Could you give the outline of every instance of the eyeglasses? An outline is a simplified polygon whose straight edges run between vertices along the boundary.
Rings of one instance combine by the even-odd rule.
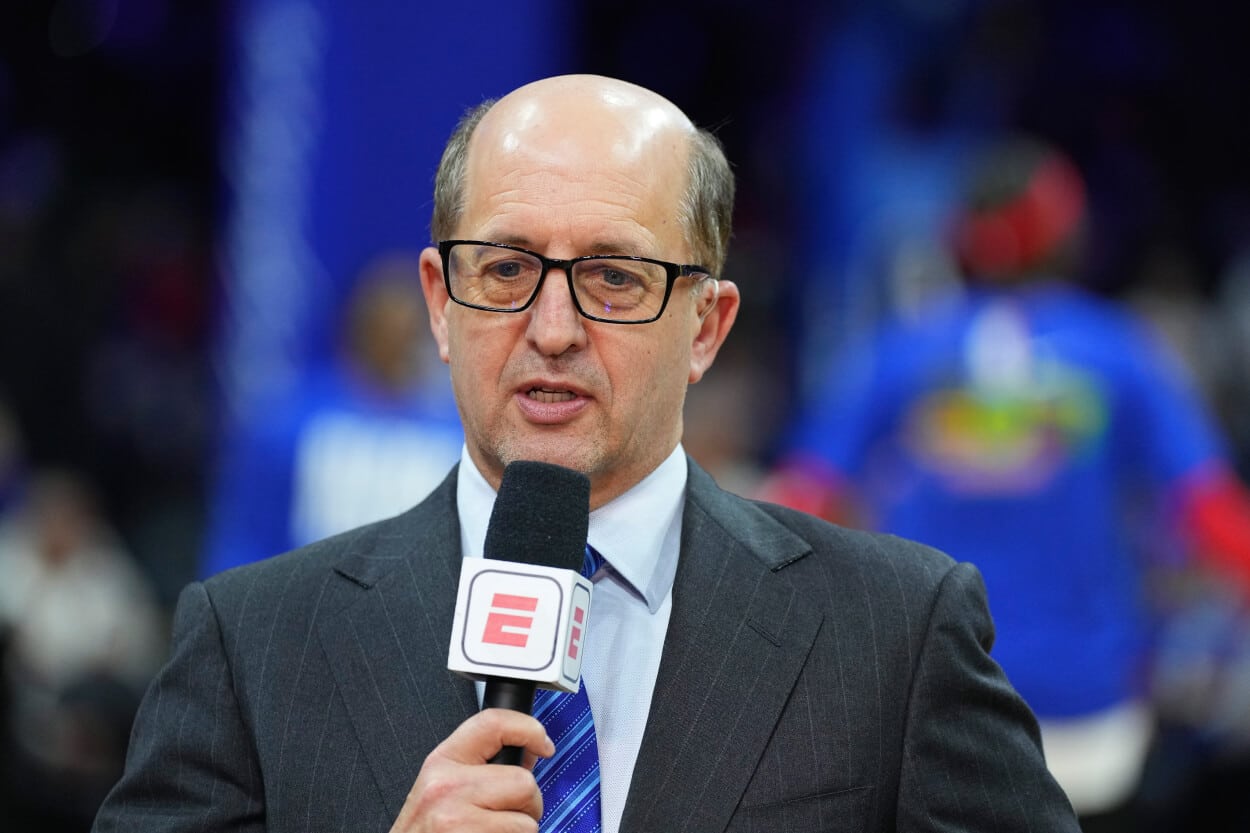
[[[684,265],[643,257],[620,255],[588,255],[565,260],[550,258],[516,246],[468,240],[449,240],[438,243],[446,286],[452,300],[466,307],[502,313],[520,312],[528,308],[538,296],[546,276],[551,268],[564,269],[575,306],[581,315],[595,321],[626,324],[642,324],[657,320],[662,315],[677,277],[693,276],[697,279],[711,277],[707,268],[695,265]]]

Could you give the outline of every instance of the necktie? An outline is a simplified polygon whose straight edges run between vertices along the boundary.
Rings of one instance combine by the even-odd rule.
[[[536,693],[533,713],[546,728],[556,747],[556,752],[551,758],[538,760],[534,768],[534,774],[543,795],[544,812],[540,822],[540,833],[597,833],[601,830],[600,781],[598,750],[589,702],[583,682],[575,694],[542,689]],[[604,564],[604,558],[587,545],[582,575],[589,578]]]

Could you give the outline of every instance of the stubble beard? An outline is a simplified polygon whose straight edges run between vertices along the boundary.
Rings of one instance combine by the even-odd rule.
[[[602,470],[606,453],[605,443],[593,431],[589,436],[569,437],[560,435],[555,431],[526,434],[514,430],[508,432],[494,444],[492,451],[501,470],[513,461],[524,460],[550,463],[575,470],[592,477]]]

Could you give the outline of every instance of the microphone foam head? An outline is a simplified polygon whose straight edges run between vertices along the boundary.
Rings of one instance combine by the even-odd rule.
[[[490,518],[485,541],[484,557],[578,571],[582,567],[588,528],[590,482],[585,474],[557,465],[533,461],[516,461],[506,466]]]

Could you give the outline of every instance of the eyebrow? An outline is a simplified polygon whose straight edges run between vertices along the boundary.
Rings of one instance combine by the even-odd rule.
[[[654,256],[649,254],[644,254],[640,251],[641,247],[634,243],[627,243],[621,240],[611,240],[605,238],[594,241],[582,255],[631,255]],[[522,235],[503,235],[485,238],[493,242],[516,246],[534,251],[539,251],[532,240]]]

